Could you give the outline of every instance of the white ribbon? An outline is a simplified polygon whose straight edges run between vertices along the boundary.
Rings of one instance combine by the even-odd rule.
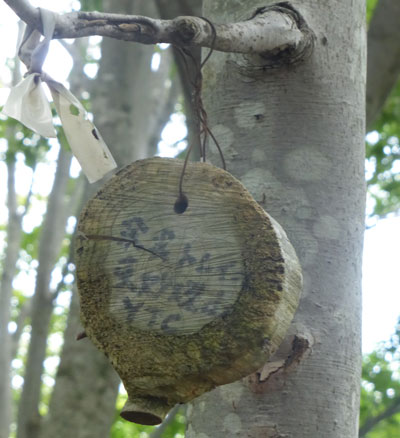
[[[56,132],[52,120],[52,115],[50,106],[41,83],[40,75],[33,72],[11,89],[9,96],[3,108],[2,113],[19,121],[27,127],[37,133],[45,137],[56,137]]]
[[[56,132],[53,123],[50,104],[46,97],[42,83],[45,82],[50,89],[57,112],[60,118],[67,139],[73,153],[82,167],[83,171],[91,183],[100,179],[117,166],[107,146],[96,127],[88,118],[88,114],[78,99],[60,83],[51,79],[48,75],[41,73],[41,67],[47,54],[49,44],[53,35],[55,24],[55,15],[50,11],[40,8],[45,39],[32,48],[32,41],[38,41],[36,31],[28,29],[20,50],[20,56],[28,65],[29,71],[27,76],[12,89],[2,112],[8,116],[16,119],[32,130],[45,137],[56,137]]]

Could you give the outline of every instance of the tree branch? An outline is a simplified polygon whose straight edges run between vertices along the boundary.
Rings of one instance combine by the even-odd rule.
[[[213,47],[218,51],[265,55],[282,52],[295,52],[297,59],[299,53],[307,52],[313,41],[313,35],[300,15],[288,2],[282,2],[263,8],[259,8],[249,20],[237,23],[225,24],[214,24],[217,36],[213,46],[213,32],[210,25],[201,17],[183,16],[168,20],[155,19],[142,16],[80,11],[62,14],[56,14],[56,22],[54,38],[75,38],[94,35],[104,36],[127,41],[133,41],[146,44],[168,43],[180,46],[188,46]],[[42,31],[39,10],[31,7],[27,0],[4,0],[22,20],[35,29]]]
[[[385,411],[380,414],[368,419],[365,423],[359,430],[359,438],[365,438],[367,433],[376,426],[379,422],[392,416],[395,414],[400,412],[400,397],[394,400],[393,404],[388,407]]]
[[[399,78],[400,70],[400,2],[391,0],[380,0],[376,7],[374,14],[371,21],[368,33],[368,46],[367,50],[368,54],[367,73],[367,128],[370,127],[377,117],[387,97]]]
[[[178,404],[170,411],[164,421],[158,427],[154,429],[150,436],[150,438],[162,438],[164,435],[164,433],[169,425],[172,423],[176,416],[181,406]]]

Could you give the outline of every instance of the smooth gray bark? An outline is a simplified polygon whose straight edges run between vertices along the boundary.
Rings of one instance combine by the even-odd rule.
[[[148,144],[147,156],[152,156],[158,154],[158,146],[163,131],[169,121],[171,116],[176,110],[176,105],[180,97],[180,88],[177,81],[172,81],[170,87],[165,87],[160,93],[159,107],[154,115],[154,119],[151,124],[153,125],[151,132],[148,132],[147,144]],[[161,62],[160,69],[168,70],[168,76],[170,73],[172,68],[171,63],[171,54],[168,52],[163,52],[161,58]]]
[[[230,54],[214,53],[204,70],[204,99],[209,118],[209,125],[222,147],[229,171],[239,178],[261,204],[285,229],[298,254],[304,275],[304,292],[291,331],[314,341],[312,349],[295,366],[270,375],[265,371],[197,398],[189,408],[187,438],[217,438],[221,437],[274,438],[354,438],[358,436],[358,416],[361,361],[360,342],[361,310],[361,260],[364,225],[365,184],[364,180],[365,80],[365,2],[361,0],[344,3],[339,1],[319,2],[304,0],[291,3],[301,12],[316,36],[313,56],[301,64],[277,69],[263,69],[259,59]],[[216,22],[228,22],[251,15],[252,9],[259,6],[259,1],[219,0],[206,0],[203,14]],[[211,145],[210,159],[219,166],[219,157]]]
[[[32,298],[28,298],[23,304],[20,309],[17,317],[15,322],[16,324],[16,330],[12,333],[11,340],[11,357],[12,359],[16,357],[18,350],[20,339],[28,319],[31,314],[32,308]]]
[[[16,270],[16,264],[18,259],[22,230],[22,220],[28,208],[30,199],[31,191],[29,191],[25,204],[24,212],[19,213],[15,183],[15,157],[9,156],[7,166],[7,206],[8,212],[7,231],[7,245],[2,262],[2,270],[0,282],[0,343],[1,347],[0,362],[0,407],[0,438],[8,438],[10,425],[12,420],[12,401],[11,378],[11,362],[14,357],[14,348],[16,336],[11,337],[8,329],[8,325],[11,320],[11,302],[13,291],[12,283]],[[20,67],[20,62],[16,56],[14,69],[12,73],[12,85],[16,84],[21,80]],[[22,39],[23,26],[22,22],[18,23],[18,40]],[[7,129],[7,137],[12,138],[15,134],[15,129]],[[21,329],[18,324],[17,329]]]
[[[137,76],[136,80],[131,80],[133,83],[131,88],[130,103],[132,108],[130,133],[131,137],[127,147],[131,147],[134,155],[133,159],[143,158],[157,154],[157,147],[160,137],[162,131],[174,110],[178,95],[176,85],[165,86],[170,80],[172,61],[170,51],[160,51],[160,65],[158,71],[151,71],[150,66],[154,51],[154,47],[141,46],[145,51],[141,65],[136,68],[137,72]],[[124,159],[123,164],[130,164],[129,155]]]
[[[35,290],[32,301],[31,334],[24,376],[24,383],[18,407],[17,426],[17,438],[36,438],[40,427],[40,416],[38,411],[41,389],[41,378],[43,370],[43,362],[46,356],[46,350],[48,330],[53,307],[53,297],[49,285],[52,271],[60,251],[68,215],[65,208],[65,194],[69,176],[69,171],[72,155],[62,148],[60,150],[55,178],[52,190],[49,196],[47,208],[43,223],[40,237],[38,258],[39,266],[37,272]]]
[[[2,273],[0,287],[0,343],[1,347],[0,362],[0,407],[0,438],[8,438],[11,419],[11,409],[12,405],[11,390],[11,375],[10,370],[12,355],[12,349],[11,336],[8,330],[8,325],[11,319],[11,313],[12,283],[16,268],[16,263],[18,259],[19,249],[21,237],[21,231],[22,215],[18,214],[17,209],[17,202],[15,190],[15,161],[13,160],[8,163],[7,205],[8,209],[7,242],[7,247],[2,265]]]
[[[49,406],[49,414],[44,423],[40,438],[80,438],[107,437],[114,417],[115,407],[115,401],[118,390],[119,379],[107,360],[91,343],[88,339],[77,341],[76,336],[82,329],[79,316],[79,304],[78,295],[74,293],[70,308],[67,324],[67,328],[64,335],[64,344],[57,373],[55,386]]]
[[[159,72],[151,72],[150,67],[151,61],[154,51],[153,47],[113,40],[107,38],[102,41],[102,56],[99,73],[96,82],[96,91],[93,95],[93,108],[96,123],[116,159],[119,167],[137,159],[146,158],[148,143],[152,136],[152,132],[156,125],[157,116],[162,108],[160,104],[168,95],[165,91],[165,80],[169,70],[164,68]],[[153,1],[143,2],[124,1],[105,1],[103,5],[105,11],[127,14],[134,12],[149,16],[157,15]]]
[[[379,0],[374,12],[368,31],[368,41],[367,82],[367,130],[373,123],[378,116],[391,90],[399,79],[400,69],[400,2],[392,0]]]

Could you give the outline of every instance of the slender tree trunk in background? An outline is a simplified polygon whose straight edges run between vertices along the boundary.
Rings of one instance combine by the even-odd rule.
[[[398,80],[400,73],[400,2],[391,0],[379,0],[375,9],[368,31],[368,40],[367,87],[367,108],[366,115],[367,129],[372,127],[373,123],[378,116],[390,92]]]
[[[158,73],[151,72],[150,65],[154,50],[153,46],[144,46],[105,38],[102,42],[102,55],[98,76],[94,82],[91,92],[96,125],[109,146],[119,166],[123,166],[137,159],[148,156],[148,144],[155,141],[153,130],[160,132],[159,126],[165,125],[171,115],[165,113],[166,102],[171,97],[164,84],[169,72],[168,65],[161,65]],[[120,380],[105,356],[96,349],[87,338],[76,342],[76,335],[82,330],[79,314],[79,300],[75,292],[71,304],[64,339],[64,344],[48,414],[40,438],[77,438],[108,437],[115,413],[115,405]],[[133,2],[125,0],[103,2],[104,12],[111,12],[155,16],[153,2]],[[87,188],[85,195],[86,199],[99,188],[98,184]],[[169,63],[169,57],[162,54],[162,62]]]
[[[199,146],[199,134],[200,128],[198,116],[193,100],[195,89],[194,84],[195,84],[199,73],[196,63],[200,63],[201,57],[201,49],[197,47],[187,48],[193,56],[193,60],[188,57],[184,59],[181,51],[177,48],[171,47],[179,75],[184,101],[184,106],[186,118],[186,123],[188,130],[188,146],[192,145],[192,152],[191,159],[200,159]],[[202,0],[182,0],[177,2],[173,2],[166,0],[156,0],[156,4],[161,18],[166,19],[172,19],[178,16],[201,16],[202,6]]]
[[[365,0],[319,2],[305,0],[291,2],[301,12],[316,35],[315,48],[311,58],[298,65],[262,71],[260,59],[215,52],[204,69],[204,98],[210,127],[222,146],[228,169],[243,182],[262,205],[285,229],[297,252],[303,269],[304,289],[300,306],[293,325],[293,332],[306,334],[315,341],[310,354],[303,358],[295,369],[277,372],[271,376],[263,373],[220,388],[195,400],[189,407],[187,438],[245,437],[250,438],[354,438],[358,436],[358,415],[361,360],[360,343],[361,302],[360,297],[361,258],[364,223],[365,35]],[[260,5],[259,1],[238,1],[206,0],[203,15],[217,23],[230,22],[249,16]],[[215,164],[219,165],[218,154],[209,155]]]
[[[53,307],[53,296],[50,290],[50,285],[51,274],[60,251],[68,215],[65,206],[65,197],[66,189],[69,178],[69,171],[72,155],[61,147],[59,155],[56,173],[52,190],[49,196],[47,208],[43,223],[39,246],[38,260],[39,264],[36,280],[35,291],[32,301],[31,333],[26,366],[24,376],[24,383],[18,407],[17,438],[36,438],[40,425],[40,418],[38,410],[41,388],[41,378],[43,370],[43,362],[46,356],[46,348],[49,325]]]
[[[10,426],[12,419],[11,362],[14,357],[14,347],[12,339],[8,329],[8,325],[11,320],[11,302],[13,291],[12,283],[16,270],[16,266],[19,254],[20,245],[22,234],[22,221],[29,205],[30,191],[23,214],[18,212],[18,204],[15,183],[16,157],[9,155],[7,166],[7,207],[8,211],[7,232],[7,246],[2,263],[2,270],[0,284],[0,344],[1,348],[0,363],[0,438],[8,438]],[[12,74],[12,85],[17,84],[21,78],[19,58],[15,57],[15,65]],[[22,22],[18,22],[18,37],[17,48],[24,29]],[[16,132],[12,128],[12,132],[8,132],[8,138],[12,139]],[[20,325],[16,328],[20,329]]]
[[[16,330],[12,333],[11,340],[11,359],[13,359],[17,356],[19,345],[20,339],[28,319],[31,314],[32,308],[32,298],[29,298],[22,304],[15,322],[16,324]]]
[[[11,380],[10,367],[12,356],[12,350],[11,337],[8,331],[8,325],[11,319],[11,311],[12,283],[16,269],[20,245],[22,226],[21,228],[22,217],[17,211],[17,202],[15,190],[15,162],[13,159],[8,164],[8,182],[7,186],[8,192],[8,199],[7,203],[8,211],[7,240],[7,247],[2,265],[2,273],[0,287],[0,343],[1,347],[0,362],[0,407],[0,438],[8,438],[9,434],[9,428],[11,421],[11,408],[12,404],[11,391]]]
[[[162,109],[162,104],[168,95],[165,91],[165,75],[169,69],[161,69],[161,75],[150,70],[151,61],[154,51],[154,47],[109,39],[105,38],[102,43],[102,56],[99,73],[95,83],[96,91],[93,95],[93,109],[97,124],[116,159],[119,166],[127,165],[131,162],[148,156],[148,146],[153,131],[157,125],[157,116]],[[153,1],[108,0],[103,2],[104,12],[111,12],[156,17],[157,13]]]
[[[49,407],[49,413],[40,436],[42,438],[78,438],[107,437],[114,417],[116,396],[118,391],[119,379],[105,357],[86,339],[76,342],[76,335],[81,329],[79,314],[79,302],[77,293],[74,293],[71,303],[66,330],[64,334],[64,344],[56,379],[56,382]]]
[[[180,96],[180,88],[178,82],[173,80],[170,84],[170,86],[165,88],[160,94],[160,106],[158,109],[157,113],[153,114],[154,118],[152,132],[149,132],[148,145],[148,156],[152,156],[158,154],[158,143],[160,142],[162,131],[163,131],[171,116],[175,111],[176,104]],[[164,77],[168,77],[171,67],[171,57],[169,51],[162,54],[160,69],[167,70],[168,68],[168,74]]]

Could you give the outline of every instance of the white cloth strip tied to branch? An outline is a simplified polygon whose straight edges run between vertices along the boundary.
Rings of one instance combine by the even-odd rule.
[[[56,137],[56,132],[52,120],[51,108],[41,84],[40,74],[36,74],[32,73],[12,88],[9,96],[2,111],[5,114],[19,121],[27,127],[37,133],[45,137]]]
[[[83,171],[91,183],[95,182],[117,167],[115,160],[94,124],[89,119],[88,114],[78,99],[60,83],[45,75],[41,70],[54,31],[55,17],[51,11],[40,9],[45,40],[39,42],[38,32],[28,28],[21,46],[19,55],[28,68],[28,75],[12,89],[2,112],[7,115],[16,119],[35,132],[45,137],[56,137],[56,132],[53,123],[50,103],[47,99],[42,84],[46,83],[50,90],[68,142]]]

